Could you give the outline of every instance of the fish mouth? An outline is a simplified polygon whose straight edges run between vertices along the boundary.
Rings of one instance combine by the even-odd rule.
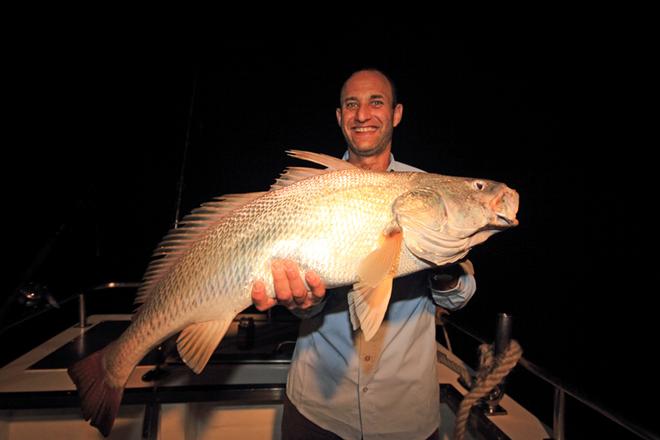
[[[510,218],[507,214],[503,213],[496,213],[496,225],[499,225],[503,227],[513,227],[518,226],[519,222],[519,221],[516,217]]]
[[[516,216],[519,206],[519,196],[517,192],[507,187],[505,187],[491,202],[490,206],[495,215],[494,225],[499,227],[504,228],[517,226],[519,222]]]

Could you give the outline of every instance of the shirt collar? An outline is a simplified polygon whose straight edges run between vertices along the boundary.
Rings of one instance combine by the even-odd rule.
[[[387,171],[391,171],[395,168],[393,168],[395,162],[394,157],[392,153],[390,153],[390,158],[388,166]],[[342,160],[343,160],[347,161],[349,157],[349,152],[350,151],[346,150],[342,158]]]

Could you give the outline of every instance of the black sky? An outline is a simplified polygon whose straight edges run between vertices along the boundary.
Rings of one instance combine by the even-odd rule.
[[[48,283],[63,297],[73,289],[103,279],[139,279],[156,244],[173,223],[184,147],[189,132],[182,203],[183,213],[219,194],[264,190],[291,161],[283,152],[290,147],[341,155],[345,147],[333,114],[342,80],[355,68],[373,66],[387,70],[396,81],[404,108],[403,123],[395,130],[394,153],[397,159],[433,172],[488,178],[505,182],[521,193],[520,227],[500,234],[472,252],[480,290],[467,308],[454,315],[486,335],[491,335],[495,312],[508,311],[516,317],[515,337],[522,343],[526,356],[607,401],[606,383],[613,374],[638,375],[638,362],[645,363],[653,336],[651,293],[637,248],[643,237],[647,206],[637,201],[643,181],[644,148],[630,141],[631,105],[627,98],[635,87],[634,66],[624,41],[580,32],[489,33],[445,37],[431,27],[413,25],[377,40],[285,37],[223,37],[203,45],[173,45],[148,39],[137,43],[102,41],[90,51],[76,45],[63,47],[47,44],[30,56],[20,53],[10,94],[17,98],[9,121],[12,141],[8,146],[6,216],[10,260],[2,290],[11,289],[49,238],[66,225],[54,251],[33,277]],[[635,398],[633,390],[623,396]]]

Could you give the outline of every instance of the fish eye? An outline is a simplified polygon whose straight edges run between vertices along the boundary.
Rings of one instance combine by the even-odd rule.
[[[486,186],[485,182],[484,182],[480,180],[475,180],[477,181],[473,181],[473,187],[477,190],[482,191]]]

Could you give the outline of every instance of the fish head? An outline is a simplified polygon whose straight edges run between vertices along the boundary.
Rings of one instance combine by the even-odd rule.
[[[398,197],[393,206],[393,211],[404,232],[404,241],[414,255],[437,264],[445,264],[458,260],[467,254],[471,248],[485,241],[495,233],[519,225],[516,216],[519,206],[519,196],[517,192],[502,183],[490,180],[419,173],[412,180],[411,190]]]
[[[502,183],[486,179],[454,178],[448,180],[441,178],[436,180],[436,184],[431,186],[439,195],[443,202],[447,217],[446,232],[457,238],[465,238],[484,231],[499,231],[518,225],[516,216],[519,204],[519,197],[517,192]]]

